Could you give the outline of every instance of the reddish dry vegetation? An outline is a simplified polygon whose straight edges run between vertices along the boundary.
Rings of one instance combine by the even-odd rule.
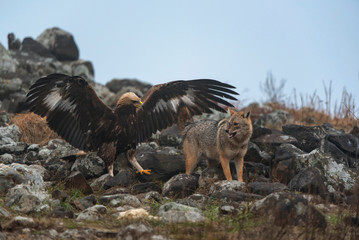
[[[33,113],[24,113],[15,115],[12,119],[12,123],[16,125],[20,128],[21,132],[20,141],[32,144],[34,143],[42,145],[46,144],[50,140],[56,138],[61,138],[49,128],[46,122],[46,119],[39,116]]]

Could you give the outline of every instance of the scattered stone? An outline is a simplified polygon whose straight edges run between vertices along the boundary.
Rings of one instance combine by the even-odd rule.
[[[82,173],[78,171],[74,172],[73,172],[66,178],[65,183],[65,187],[68,189],[76,189],[80,191],[84,194],[86,195],[88,194],[92,194],[93,192],[92,188],[91,187],[86,180]]]
[[[160,202],[162,200],[162,196],[159,192],[155,191],[153,191],[146,193],[146,194],[144,198],[146,200],[153,200],[157,202]]]
[[[359,138],[357,137],[355,137],[351,134],[342,134],[338,135],[329,135],[327,140],[331,142],[346,154],[353,157],[358,158],[359,158]]]
[[[174,125],[170,127],[161,131],[158,136],[158,141],[161,146],[170,146],[177,147],[181,145],[182,141],[182,137],[181,131],[178,127],[177,125]]]
[[[81,212],[76,219],[76,221],[95,221],[99,220],[102,216],[103,215],[107,213],[107,209],[105,206],[101,205],[96,205],[91,207],[90,207]]]
[[[270,113],[266,114],[265,114],[259,117],[254,123],[255,126],[270,128],[276,129],[280,129],[283,125],[290,124],[293,122],[293,118],[291,114],[289,112],[282,110],[276,110]]]
[[[135,207],[139,207],[142,205],[139,199],[135,196],[128,194],[116,194],[114,195],[109,195],[103,196],[99,198],[99,203],[102,204],[108,205],[112,207],[115,207],[125,205],[129,205]]]
[[[117,239],[120,240],[124,239],[128,240],[143,239],[143,240],[152,239],[154,239],[150,237],[153,235],[153,229],[150,227],[142,223],[135,223],[127,226],[120,230],[120,231],[117,236]]]
[[[158,216],[160,216],[164,222],[172,223],[191,222],[201,222],[205,221],[205,218],[203,214],[199,209],[173,202],[172,202],[162,205],[159,209]]]
[[[210,192],[210,194],[215,192],[218,191],[220,192],[226,190],[233,191],[237,191],[242,192],[246,191],[246,183],[237,181],[238,180],[227,181],[229,180],[223,180],[213,183],[213,184],[210,188],[209,194]]]
[[[151,169],[151,175],[138,175],[139,179],[144,182],[154,181],[156,179],[162,181],[166,181],[175,175],[185,172],[185,160],[180,150],[172,147],[162,147],[157,150],[153,148],[149,148],[146,145],[142,146],[137,148],[137,154],[136,156],[139,164],[145,169]]]
[[[272,156],[270,156],[267,152],[263,151],[261,151],[259,147],[255,144],[251,142],[249,142],[247,152],[244,158],[245,162],[255,162],[264,164],[268,166],[272,165],[271,164]]]
[[[52,197],[52,198],[60,200],[62,202],[63,202],[67,199],[68,195],[65,191],[62,191],[57,189],[55,190],[51,193]]]
[[[161,187],[157,184],[153,182],[148,182],[144,183],[141,183],[133,185],[131,189],[131,193],[134,194],[146,193],[148,192],[155,191],[161,193],[162,191]]]
[[[238,214],[238,210],[234,208],[236,207],[229,205],[222,205],[221,207],[220,205],[219,212],[220,214],[227,215],[234,215]]]
[[[1,207],[0,208],[0,217],[4,217],[9,218],[11,215],[7,210]],[[1,232],[1,228],[0,230]]]
[[[251,193],[257,194],[265,196],[275,192],[279,192],[288,190],[287,186],[284,184],[276,182],[273,183],[269,182],[251,182],[248,184],[248,188]]]
[[[103,175],[94,180],[90,185],[93,189],[100,189],[104,188],[105,183],[111,179],[113,177],[109,174],[107,173]]]
[[[84,210],[95,205],[97,202],[96,197],[93,195],[88,195],[90,196],[86,196],[80,199],[76,199],[71,202],[71,204],[75,206],[76,208],[80,210]]]
[[[54,209],[51,213],[51,217],[58,218],[70,218],[70,219],[74,218],[74,214],[73,211],[69,210],[68,210],[64,207],[58,207]]]
[[[135,170],[134,170],[130,168],[123,168],[125,169],[121,169],[115,176],[110,178],[109,180],[105,182],[103,188],[106,189],[113,188],[111,187],[117,186],[121,186],[126,187],[131,185],[135,182],[136,178],[135,174]]]
[[[327,225],[325,218],[314,206],[308,204],[307,200],[301,196],[296,194],[290,193],[276,192],[278,193],[273,193],[262,199],[254,203],[254,204],[250,210],[253,214],[258,215],[266,215],[269,222],[273,222],[275,225],[280,226],[292,225],[297,226],[312,226],[317,228],[321,228],[325,229]]]
[[[86,179],[95,178],[99,177],[106,173],[106,169],[104,161],[99,157],[97,155],[95,152],[91,152],[84,157],[78,157],[72,166],[71,169],[72,172],[76,171],[80,171]]]
[[[0,110],[0,123],[0,127],[5,127],[9,124],[11,119],[9,114],[7,112],[3,111]],[[0,105],[0,109],[1,109],[1,103]]]
[[[313,167],[309,167],[301,171],[289,182],[288,186],[291,191],[298,191],[306,193],[314,194],[318,194],[319,195],[324,196],[327,194],[327,190],[322,177],[318,169]]]
[[[9,33],[7,37],[8,37],[8,49],[11,50],[19,50],[21,46],[21,43],[19,39],[15,37],[15,34],[13,33]]]
[[[218,181],[224,180],[226,179],[224,175],[223,171],[221,167],[213,167],[209,168],[205,168],[201,173],[198,181],[200,187],[205,188],[212,185],[214,183]]]
[[[297,139],[291,136],[283,134],[282,132],[274,130],[273,129],[271,134],[269,134],[263,135],[254,139],[252,139],[252,142],[256,144],[261,148],[259,149],[266,151],[269,155],[274,155],[277,149],[280,145],[285,143],[294,144],[297,142]]]
[[[0,193],[2,193],[3,194],[8,192],[8,190],[18,184],[24,183],[25,181],[24,177],[22,175],[12,168],[6,165],[2,164],[0,164]]]
[[[225,203],[238,202],[246,201],[250,201],[257,200],[263,198],[261,195],[248,193],[241,192],[229,190],[224,190],[220,191],[216,191],[212,193],[211,197]]]
[[[148,83],[142,82],[136,79],[112,79],[112,80],[106,83],[106,88],[107,86],[110,90],[110,91],[114,93],[123,92],[123,90],[121,89],[131,87],[135,89],[140,89],[138,90],[142,93],[138,96],[141,96],[146,92],[152,87],[152,85]]]
[[[17,216],[13,218],[3,226],[3,230],[8,231],[14,231],[19,229],[28,228],[32,228],[36,226],[36,225],[33,219],[28,217]]]
[[[164,184],[163,189],[163,195],[168,197],[175,198],[183,198],[190,195],[194,193],[198,186],[198,181],[196,177],[192,175],[183,174],[179,174],[179,175],[174,176]]]
[[[320,141],[325,137],[326,133],[325,129],[321,126],[307,127],[309,126],[294,125],[293,124],[289,125],[283,126],[283,132],[297,139],[297,142],[293,142],[292,144],[296,145],[296,146],[304,151],[309,152],[310,152],[320,146]]]

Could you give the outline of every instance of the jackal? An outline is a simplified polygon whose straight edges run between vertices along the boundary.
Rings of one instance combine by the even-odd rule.
[[[207,160],[207,167],[216,167],[220,162],[227,180],[232,180],[232,176],[230,170],[229,161],[234,158],[238,181],[243,182],[243,171],[244,157],[247,151],[249,140],[252,134],[252,125],[250,117],[250,112],[236,111],[230,109],[231,116],[218,122],[209,120],[203,121],[189,125],[185,130],[185,137],[183,143],[183,151],[186,161],[186,174],[191,174],[197,165],[201,156],[204,156]]]

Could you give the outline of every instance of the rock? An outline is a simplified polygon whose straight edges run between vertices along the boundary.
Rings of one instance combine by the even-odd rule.
[[[117,239],[120,240],[133,240],[137,239],[142,240],[149,240],[154,238],[151,238],[153,230],[152,228],[142,223],[133,223],[135,224],[131,224],[121,229],[117,236]]]
[[[264,198],[260,195],[247,193],[229,190],[223,190],[221,191],[216,191],[212,193],[211,197],[225,203],[238,202],[247,201],[247,202]]]
[[[15,125],[11,125],[7,127],[0,127],[0,145],[13,143],[18,142],[21,134],[20,131],[19,127]]]
[[[58,207],[56,208],[52,211],[50,215],[52,216],[50,217],[57,218],[70,218],[70,219],[74,218],[74,215],[73,211],[69,210],[68,210],[64,207]]]
[[[74,163],[71,168],[71,171],[80,171],[86,179],[95,178],[99,177],[106,173],[106,167],[104,162],[100,157],[99,158],[95,152],[91,152],[84,157],[77,157],[76,161]]]
[[[262,177],[269,177],[270,175],[270,167],[268,166],[263,165],[265,164],[254,162],[244,162],[244,180],[248,182],[249,181],[255,181],[261,178]],[[233,170],[232,176],[236,175],[235,174]],[[235,167],[233,165],[232,169],[234,170]]]
[[[205,221],[205,218],[203,214],[199,209],[191,207],[185,205],[172,202],[161,205],[159,209],[158,216],[160,216],[164,222],[171,223],[193,222],[201,222]]]
[[[16,73],[17,69],[19,64],[17,60],[13,59],[12,57],[2,44],[0,42],[0,73],[5,73],[12,74]]]
[[[227,215],[234,215],[238,214],[238,210],[234,208],[236,207],[229,205],[222,205],[221,207],[220,205],[219,212],[220,214]]]
[[[254,139],[252,139],[252,142],[258,145],[260,149],[264,150],[265,151],[270,155],[274,155],[278,147],[282,144],[286,143],[293,144],[297,142],[297,141],[294,137],[287,135],[284,134],[279,131],[272,130],[272,133],[263,135]]]
[[[271,164],[272,156],[270,156],[267,152],[263,151],[261,151],[259,147],[255,144],[251,142],[249,142],[247,152],[244,158],[245,162],[254,162],[261,163],[265,165],[270,166]]]
[[[160,202],[162,200],[162,196],[159,192],[155,191],[153,191],[146,193],[146,194],[144,198],[144,200],[153,200],[157,202]]]
[[[135,182],[136,178],[135,174],[135,170],[128,168],[123,168],[125,169],[121,169],[115,176],[110,178],[109,180],[105,182],[103,188],[106,189],[113,188],[111,187],[117,186],[121,186],[126,187],[131,185]]]
[[[158,136],[158,141],[161,146],[169,146],[178,147],[181,145],[183,136],[181,133],[181,131],[178,127],[177,125],[174,125],[170,127],[161,131]]]
[[[77,46],[72,35],[71,34],[56,27],[50,29],[46,29],[40,36],[38,36],[36,40],[48,49],[58,60],[63,61],[67,61],[78,60],[79,56],[79,51]]]
[[[210,186],[214,183],[221,180],[225,180],[226,179],[223,172],[222,168],[220,166],[218,167],[205,168],[200,174],[199,181],[198,179],[199,185],[202,188]],[[234,176],[233,174],[232,176]]]
[[[11,94],[15,93],[20,91],[22,87],[22,81],[20,78],[4,79],[0,77],[0,100],[2,100],[6,98],[9,98]],[[6,108],[5,110],[7,110]]]
[[[13,33],[9,33],[7,37],[8,37],[8,49],[11,50],[19,50],[21,46],[21,43],[19,39],[15,37],[15,34]]]
[[[327,190],[323,180],[318,169],[313,167],[309,167],[309,168],[304,169],[301,171],[289,182],[288,186],[291,191],[298,191],[306,193],[315,194],[317,194],[321,196],[325,196],[327,194]]]
[[[68,194],[64,191],[56,189],[57,190],[55,190],[51,193],[52,197],[52,198],[60,200],[62,202],[63,202],[68,198]]]
[[[116,195],[111,195],[101,196],[99,199],[99,203],[102,204],[110,205],[111,207],[115,207],[125,205],[129,205],[135,207],[139,207],[142,205],[139,199],[135,196],[128,194],[114,194]]]
[[[251,182],[248,184],[248,188],[251,193],[257,194],[265,196],[275,192],[279,192],[288,190],[287,186],[284,184],[276,182],[272,183],[262,182]]]
[[[359,126],[354,126],[352,130],[350,131],[350,135],[351,134],[356,137],[359,137]]]
[[[71,202],[71,204],[75,206],[76,208],[80,210],[84,210],[95,205],[97,202],[96,197],[93,195],[88,195],[90,196],[86,196],[80,199],[76,199]]]
[[[70,66],[71,66],[73,76],[79,76],[83,77],[86,81],[92,84],[95,84],[94,75],[94,69],[92,63],[92,62],[84,60],[77,60],[72,62],[71,62]]]
[[[293,118],[291,114],[289,112],[282,110],[276,110],[272,112],[261,116],[254,122],[254,124],[255,126],[271,128],[276,129],[280,129],[283,125],[290,124],[293,122]]]
[[[297,142],[293,142],[292,144],[293,144],[304,151],[309,152],[319,147],[320,145],[320,141],[325,137],[326,133],[325,128],[321,126],[316,126],[312,127],[296,125],[290,124],[292,125],[289,125],[283,126],[283,132],[288,135],[292,136],[297,139]]]
[[[205,210],[208,202],[209,202],[209,197],[205,195],[199,194],[194,194],[184,199],[177,200],[178,203],[193,207],[200,209]]]
[[[30,37],[26,37],[25,39],[24,37],[20,50],[23,51],[37,54],[40,56],[47,58],[52,58],[54,57],[48,49],[46,48],[41,44]]]
[[[86,180],[82,173],[78,171],[74,172],[73,172],[66,178],[65,183],[65,187],[68,189],[76,189],[80,191],[84,194],[86,195],[88,194],[92,194],[93,192],[92,188],[91,187]]]
[[[71,145],[65,141],[61,139],[52,139],[44,146],[39,150],[39,156],[43,158],[43,159],[47,159],[47,161],[51,161],[51,159],[59,159],[67,157],[74,155],[76,155],[79,150],[75,148]]]
[[[3,111],[0,110],[0,123],[0,127],[5,127],[9,124],[11,119],[9,114],[7,112]],[[1,109],[1,103],[0,105],[0,109]]]
[[[359,158],[359,138],[357,137],[355,137],[351,134],[341,134],[339,135],[328,135],[328,138],[326,138],[341,150],[341,151],[350,156],[357,158]]]
[[[320,147],[320,151],[322,151],[324,153],[329,153],[335,160],[338,164],[344,164],[344,165],[349,167],[350,157],[343,152],[334,144],[326,139],[323,139],[321,142]],[[354,166],[350,166],[351,167],[356,167]]]
[[[217,191],[225,191],[223,190],[235,191],[244,192],[246,189],[246,183],[237,181],[238,180],[227,181],[229,180],[221,180],[223,181],[219,181],[212,184],[214,185],[211,185],[209,193],[213,193]]]
[[[14,169],[3,164],[0,164],[0,193],[3,194],[7,193],[9,189],[10,189],[16,185],[19,184],[24,183],[25,181],[24,177],[18,172]]]
[[[96,83],[92,83],[93,87],[96,93],[103,102],[107,105],[112,108],[115,108],[118,100],[119,99],[117,95],[112,92],[105,86],[101,84]]]
[[[250,210],[250,212],[256,215],[267,215],[268,221],[278,226],[294,225],[295,226],[312,226],[316,228],[320,228],[325,229],[327,225],[325,218],[316,208],[311,205],[309,205],[307,200],[301,196],[296,194],[290,193],[276,192],[278,193],[273,193],[262,199],[254,203],[254,204]]]
[[[70,171],[72,164],[71,162],[56,158],[50,158],[46,161],[45,165],[47,172],[48,170],[48,174],[45,178],[46,181],[62,181],[66,179],[66,177],[70,175],[71,171]],[[51,151],[47,149],[45,151],[44,149],[39,151],[39,156],[43,155],[50,155]]]
[[[113,177],[109,174],[107,173],[103,175],[94,180],[90,185],[93,189],[100,189],[104,188],[105,183],[111,179]]]
[[[122,95],[124,92],[122,89],[126,87],[126,88],[131,87],[135,89],[137,89],[142,93],[138,96],[141,96],[149,90],[152,86],[152,85],[148,83],[142,82],[136,79],[112,79],[112,80],[106,83],[106,87],[108,87],[111,92],[116,93],[120,92],[120,90]]]
[[[1,207],[0,208],[0,217],[3,218],[3,217],[7,218],[11,217],[11,214],[5,209]],[[0,227],[0,233],[1,231],[1,225]]]
[[[96,205],[86,209],[80,213],[76,219],[76,221],[95,221],[99,220],[102,216],[103,215],[107,213],[107,209],[105,206],[101,205]]]
[[[133,194],[148,193],[146,192],[156,191],[160,193],[162,192],[162,191],[161,187],[157,184],[153,182],[147,182],[145,183],[141,183],[133,185],[131,189],[131,193]]]
[[[4,225],[3,228],[6,231],[13,231],[25,228],[32,228],[36,227],[35,221],[31,218],[28,217],[16,216]]]
[[[172,147],[162,147],[156,150],[145,145],[143,146],[141,145],[137,150],[137,154],[136,156],[139,164],[145,169],[151,169],[151,175],[139,175],[138,178],[142,181],[147,182],[155,180],[167,181],[168,180],[175,175],[185,171],[185,160],[180,150],[176,149]]]
[[[164,184],[163,189],[163,195],[168,197],[175,198],[183,198],[190,195],[194,193],[198,186],[198,181],[196,177],[191,175],[184,174],[180,174],[174,176]]]
[[[4,154],[5,153],[17,155],[24,154],[25,151],[28,145],[25,143],[21,142],[17,142],[15,143],[5,144],[0,146],[0,154]]]

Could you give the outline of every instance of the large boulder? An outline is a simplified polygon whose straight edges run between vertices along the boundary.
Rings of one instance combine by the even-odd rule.
[[[42,34],[38,36],[36,40],[48,49],[58,60],[63,61],[71,61],[79,59],[79,50],[74,40],[73,36],[69,33],[59,28],[55,27],[54,28],[46,29]]]

